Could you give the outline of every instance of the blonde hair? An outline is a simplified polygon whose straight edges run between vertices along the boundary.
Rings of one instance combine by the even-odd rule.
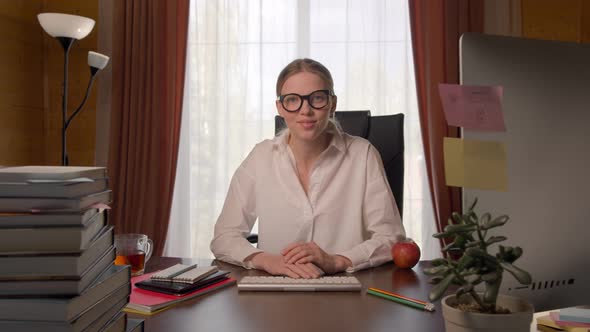
[[[334,95],[334,83],[330,71],[323,65],[317,61],[307,58],[297,59],[288,64],[280,73],[277,79],[276,88],[276,94],[278,98],[281,94],[281,90],[286,80],[295,74],[302,72],[307,72],[315,74],[319,76],[324,82],[327,86],[326,88],[329,90],[331,95]]]

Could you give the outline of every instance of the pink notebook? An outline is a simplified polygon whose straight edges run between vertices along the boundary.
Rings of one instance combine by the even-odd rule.
[[[181,296],[171,295],[151,291],[138,288],[135,285],[136,282],[142,281],[150,278],[150,276],[156,272],[154,272],[131,278],[132,289],[130,297],[130,301],[124,311],[150,315],[164,310],[178,303],[206,294],[215,290],[235,284],[236,280],[232,278],[225,279],[201,289],[195,291]]]

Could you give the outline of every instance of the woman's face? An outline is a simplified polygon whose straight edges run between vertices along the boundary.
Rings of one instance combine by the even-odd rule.
[[[291,135],[291,139],[297,140],[309,143],[315,142],[318,137],[322,136],[328,124],[328,120],[331,115],[336,109],[336,101],[335,97],[328,97],[328,101],[325,107],[318,109],[311,107],[308,100],[304,100],[299,111],[289,112],[284,108],[280,100],[276,100],[276,106],[279,114],[284,118]],[[309,95],[318,90],[327,90],[328,87],[321,77],[313,73],[307,72],[300,72],[293,75],[286,80],[281,89],[281,95],[296,94],[303,96]],[[315,94],[309,98],[313,99],[314,106],[321,105],[322,95],[316,96]],[[285,100],[285,105],[289,101]]]

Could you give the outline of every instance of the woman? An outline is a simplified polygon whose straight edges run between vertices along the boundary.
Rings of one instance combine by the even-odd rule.
[[[316,278],[324,273],[331,274],[343,271],[351,272],[378,265],[391,260],[390,250],[393,243],[405,234],[393,195],[387,181],[378,151],[365,139],[348,135],[340,130],[333,119],[337,101],[330,72],[319,62],[309,59],[298,59],[286,66],[279,75],[276,87],[278,112],[285,120],[287,129],[274,138],[257,144],[234,174],[223,209],[216,224],[211,249],[217,259],[248,268],[262,269],[273,275],[284,275],[295,278]],[[258,218],[258,248],[253,247],[245,238],[251,230]]]

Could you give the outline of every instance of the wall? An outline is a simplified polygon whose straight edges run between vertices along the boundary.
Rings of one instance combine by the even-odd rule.
[[[577,42],[590,42],[590,0],[522,0],[522,4],[523,36],[530,38]]]
[[[49,164],[61,164],[61,104],[63,73],[63,50],[58,42],[43,31],[38,22],[36,15],[42,12],[60,12],[85,16],[98,20],[98,0],[85,1],[65,0],[18,0],[0,2],[0,70],[0,165]],[[83,110],[76,118],[68,130],[68,147],[71,165],[93,165],[96,133],[96,86]],[[87,64],[87,51],[97,49],[97,26],[89,36],[75,44],[70,52],[68,108],[71,114],[79,104],[83,98],[90,74]]]
[[[590,0],[485,0],[485,20],[484,31],[488,34],[521,37],[537,39],[590,43]]]
[[[488,34],[497,35],[518,37],[522,36],[522,23],[521,0],[484,0],[484,32]]]
[[[0,165],[36,164],[43,163],[45,157],[43,141],[44,141],[44,64],[42,30],[37,21],[36,14],[40,12],[42,5],[41,1],[1,1],[0,6],[0,73]]]
[[[96,165],[103,166],[107,166],[108,162],[108,155],[110,136],[110,117],[112,94],[112,70],[113,66],[111,62],[100,74],[100,79],[96,87],[97,98],[96,119],[96,160],[95,158]],[[98,52],[111,57],[112,53],[112,39],[113,11],[114,1],[121,1],[119,0],[99,0],[99,21],[101,23],[97,30],[98,36]]]
[[[74,14],[90,17],[98,21],[90,35],[73,46],[70,57],[69,111],[73,112],[83,97],[89,75],[86,63],[88,50],[97,50],[110,56],[110,36],[112,29],[109,19],[113,0],[2,0],[0,4],[0,80],[0,165],[39,164],[59,164],[61,159],[61,86],[63,78],[63,52],[58,42],[43,32],[36,18],[37,13],[50,11]],[[583,42],[590,42],[590,0],[486,0],[486,33]],[[108,152],[108,131],[110,100],[109,64],[105,71],[98,76],[87,104],[68,130],[68,148],[71,165],[82,165],[105,164]],[[99,23],[99,4],[101,20],[106,18],[102,27]],[[96,95],[98,91],[101,95],[98,101]]]

